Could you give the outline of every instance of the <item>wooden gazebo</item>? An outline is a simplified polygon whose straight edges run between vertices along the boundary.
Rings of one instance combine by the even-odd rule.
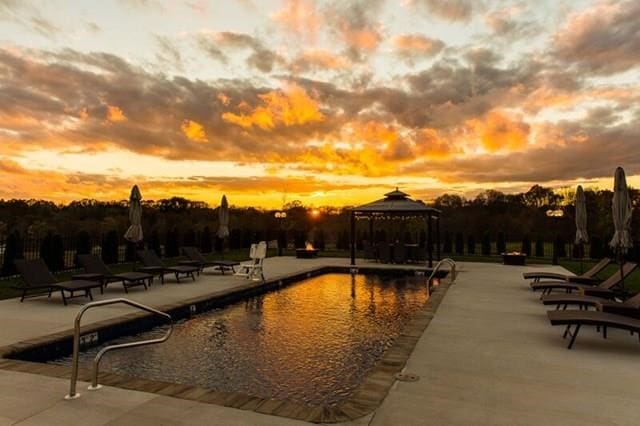
[[[425,221],[427,239],[426,244],[429,267],[433,267],[433,221],[436,221],[435,233],[436,245],[436,258],[440,260],[440,210],[427,206],[421,201],[412,199],[405,193],[396,188],[394,191],[384,194],[384,198],[373,202],[356,207],[351,209],[350,224],[350,237],[351,265],[355,265],[356,243],[355,244],[356,224],[356,219],[369,219],[369,234],[373,236],[373,227],[375,219],[400,219],[416,217],[422,217]]]

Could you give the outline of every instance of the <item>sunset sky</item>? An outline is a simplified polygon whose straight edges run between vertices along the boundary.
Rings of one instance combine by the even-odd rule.
[[[397,186],[414,197],[428,201],[446,192],[472,197],[486,188],[518,193],[537,183],[554,187],[580,185],[611,189],[615,166],[624,166],[630,185],[640,187],[640,1],[541,0],[537,1],[479,0],[366,0],[358,1],[264,0],[186,1],[134,0],[71,1],[0,0],[0,198],[35,198],[64,202],[85,198],[116,200],[127,198],[131,184],[138,183],[146,200],[180,196],[217,205],[224,192],[232,205],[273,208],[297,199],[308,205],[349,205],[370,201]]]

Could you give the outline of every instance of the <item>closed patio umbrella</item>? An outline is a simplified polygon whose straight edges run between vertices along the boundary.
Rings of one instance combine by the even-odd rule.
[[[137,185],[132,186],[129,202],[129,212],[130,226],[125,233],[124,238],[129,241],[137,244],[143,240],[143,232],[141,222],[142,209],[140,204],[142,197]]]
[[[613,220],[615,232],[609,244],[618,257],[620,264],[622,290],[624,291],[624,282],[622,272],[622,267],[624,255],[632,245],[630,234],[631,221],[632,217],[632,206],[626,182],[624,170],[620,167],[615,170],[614,181],[614,191],[612,205]]]
[[[219,227],[217,232],[217,236],[222,240],[222,250],[224,253],[224,239],[229,236],[229,209],[227,200],[226,195],[222,195],[221,204],[218,211],[219,219]]]
[[[578,184],[575,200],[575,219],[576,231],[575,244],[580,245],[580,273],[583,273],[583,244],[588,242],[587,223],[586,200],[582,186]]]

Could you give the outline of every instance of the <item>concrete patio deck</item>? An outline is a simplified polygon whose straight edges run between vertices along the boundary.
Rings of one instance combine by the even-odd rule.
[[[435,425],[558,424],[567,425],[604,424],[631,425],[640,424],[640,412],[635,405],[640,396],[638,359],[640,348],[636,337],[613,329],[605,341],[594,330],[586,329],[580,334],[573,350],[566,350],[561,327],[551,327],[546,317],[546,310],[521,277],[521,272],[544,267],[472,263],[461,264],[457,283],[450,287],[434,318],[420,339],[404,370],[421,376],[418,382],[396,382],[380,407],[374,413],[352,423],[380,425]],[[85,392],[86,384],[78,383],[83,397],[73,401],[62,400],[68,388],[68,380],[11,371],[0,370],[0,425],[111,424],[149,424],[292,425],[304,422],[247,411],[148,393],[107,387],[97,392]],[[0,301],[0,346],[69,329],[83,299],[76,299],[67,308],[59,301],[38,298],[19,303],[17,299]],[[196,282],[168,283],[164,287],[154,286],[149,291],[133,290],[127,297],[143,303],[159,306],[242,285],[246,282],[238,277],[204,274]],[[318,259],[270,258],[265,263],[266,276],[284,275],[321,265],[346,265],[347,259]],[[87,314],[87,323],[117,317],[131,312],[130,308],[110,306]],[[122,297],[124,293],[115,285],[99,298]]]

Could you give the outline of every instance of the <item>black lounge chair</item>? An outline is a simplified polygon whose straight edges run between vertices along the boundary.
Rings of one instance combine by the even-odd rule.
[[[28,260],[21,259],[13,261],[17,268],[23,279],[24,285],[22,295],[20,300],[22,303],[26,297],[34,297],[47,294],[49,298],[54,291],[60,291],[64,305],[67,305],[67,299],[71,298],[84,296],[93,301],[91,290],[93,288],[102,288],[102,283],[94,281],[84,280],[74,280],[58,282],[49,270],[43,259]],[[84,292],[82,295],[73,295],[78,291]],[[69,296],[65,296],[65,292],[69,292]]]
[[[536,271],[523,273],[523,279],[532,279],[532,282],[538,282],[543,279],[556,280],[561,280],[589,284],[596,284],[602,281],[595,276],[604,270],[613,260],[609,258],[603,258],[594,266],[580,275],[570,275],[546,271]]]
[[[587,309],[591,306],[597,306],[600,304],[604,304],[608,305],[613,304],[622,307],[636,308],[640,313],[640,293],[637,294],[621,302],[619,302],[611,299],[613,295],[603,295],[597,296],[585,294],[589,292],[589,289],[585,290],[580,289],[580,293],[558,294],[554,294],[544,295],[541,299],[544,305],[556,305],[556,310],[561,308],[566,309],[570,305],[577,305],[581,309]]]
[[[197,248],[192,246],[182,247],[182,253],[189,259],[178,262],[180,265],[197,266],[199,271],[203,271],[205,267],[211,267],[220,271],[224,275],[226,270],[235,273],[235,266],[239,265],[240,263],[236,261],[226,260],[207,260]]]
[[[597,285],[592,285],[581,283],[575,283],[563,281],[541,281],[529,284],[533,290],[542,290],[542,295],[548,294],[553,290],[563,290],[569,293],[575,290],[583,290],[586,295],[612,298],[615,293],[613,289],[621,284],[623,278],[626,278],[629,274],[635,270],[638,265],[632,262],[626,262],[622,267],[622,277],[619,270],[614,273],[604,281]]]
[[[153,250],[139,250],[137,254],[144,266],[137,270],[160,276],[161,284],[164,284],[164,273],[173,273],[178,283],[180,282],[180,275],[191,277],[195,282],[195,277],[194,273],[198,272],[199,268],[196,266],[183,265],[173,266],[165,266],[157,255]]]
[[[85,279],[101,281],[104,289],[110,283],[117,282],[121,282],[126,294],[130,287],[143,286],[146,291],[147,285],[151,285],[153,278],[152,274],[141,272],[127,272],[114,274],[99,256],[88,254],[85,255],[78,255],[78,259],[80,263],[86,270],[86,274],[73,275],[74,279]]]
[[[640,334],[640,319],[630,317],[607,312],[583,310],[558,310],[546,312],[552,325],[565,325],[566,328],[563,334],[563,339],[570,335],[571,339],[566,349],[571,349],[582,326],[587,325],[595,326],[602,330],[603,339],[607,337],[607,327],[616,328],[631,331],[632,335],[635,331]],[[572,326],[575,326],[574,330],[570,330]]]

